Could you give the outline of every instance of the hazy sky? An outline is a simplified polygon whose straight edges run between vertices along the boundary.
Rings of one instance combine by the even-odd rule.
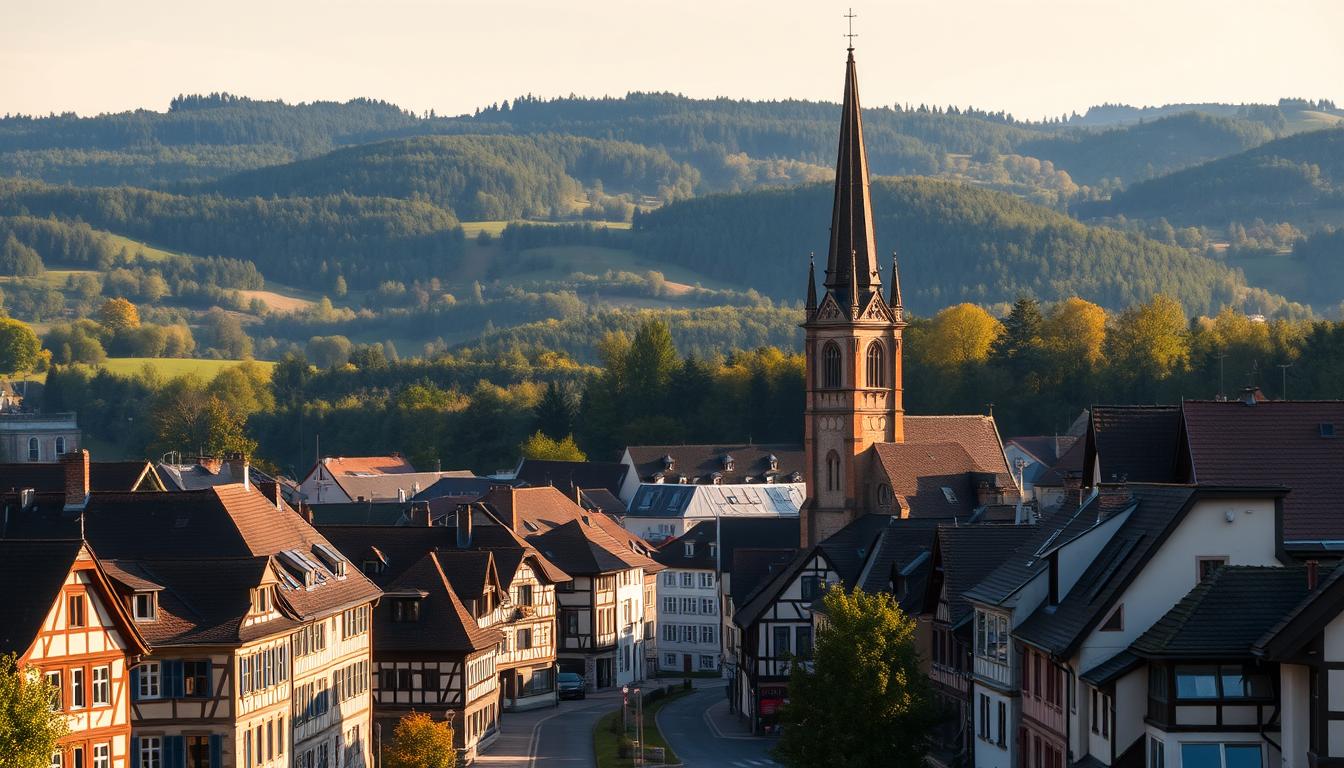
[[[523,93],[542,95],[621,95],[631,90],[677,91],[692,96],[839,99],[844,51],[844,2],[821,0],[268,0],[0,0],[0,113],[101,112],[144,107],[161,110],[176,93],[221,91],[291,101],[375,97],[415,110],[454,114]],[[868,107],[897,102],[973,105],[1033,117],[1053,115],[1107,101],[1146,104],[1186,101],[1271,101],[1286,95],[1344,100],[1344,1],[1330,0],[872,0],[854,5],[863,100]]]

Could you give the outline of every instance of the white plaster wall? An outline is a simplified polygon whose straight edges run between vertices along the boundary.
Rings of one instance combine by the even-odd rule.
[[[1142,666],[1116,681],[1115,700],[1115,722],[1113,726],[1113,737],[1116,743],[1116,755],[1122,754],[1138,739],[1143,737],[1145,730],[1144,718],[1147,712],[1148,670],[1146,666]]]
[[[1100,525],[1089,530],[1072,541],[1064,545],[1056,555],[1059,561],[1059,596],[1061,600],[1068,594],[1105,545],[1128,518],[1130,513],[1123,513],[1107,520]]]
[[[1309,745],[1309,734],[1310,692],[1308,668],[1302,665],[1280,664],[1281,705],[1282,741],[1283,752],[1281,762],[1282,768],[1307,765]]]
[[[1018,699],[1006,696],[989,687],[976,684],[973,688],[973,694],[970,704],[974,713],[974,729],[971,735],[974,746],[975,764],[976,768],[1013,768],[1012,757],[1016,751],[1016,745],[1018,714],[1015,709]],[[989,697],[989,713],[988,732],[991,739],[987,741],[980,738],[981,728],[980,695]],[[997,745],[998,723],[998,706],[1002,702],[1008,719],[1005,725],[1005,745],[1001,748]]]
[[[626,583],[622,583],[621,575],[617,575],[616,602],[617,640],[618,646],[614,663],[616,685],[623,685],[637,679],[640,666],[639,656],[644,632],[644,608],[643,604],[644,586],[643,569],[632,569],[625,574],[633,574],[634,578],[626,577]],[[624,608],[627,601],[631,601],[631,622],[626,622]],[[625,666],[623,660],[629,658],[629,664]]]

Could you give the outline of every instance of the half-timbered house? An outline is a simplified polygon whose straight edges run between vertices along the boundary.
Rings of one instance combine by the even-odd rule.
[[[130,667],[148,649],[87,544],[76,540],[0,540],[0,582],[11,587],[0,608],[0,654],[15,653],[21,669],[34,669],[59,691],[51,707],[64,713],[68,731],[49,760],[52,768],[129,768],[134,763],[131,751]]]

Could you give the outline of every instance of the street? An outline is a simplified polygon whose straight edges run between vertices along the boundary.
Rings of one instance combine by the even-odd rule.
[[[518,713],[506,713],[501,720],[501,735],[478,758],[475,764],[492,768],[530,768],[534,765],[543,768],[593,768],[592,728],[602,715],[619,707],[620,697],[619,689],[590,694],[584,700],[560,702],[559,706]]]
[[[659,712],[657,719],[660,730],[676,754],[688,768],[762,768],[779,765],[769,754],[775,740],[746,735],[741,726],[727,715],[724,686],[720,684],[701,689],[669,704]],[[711,716],[715,724],[711,726]]]

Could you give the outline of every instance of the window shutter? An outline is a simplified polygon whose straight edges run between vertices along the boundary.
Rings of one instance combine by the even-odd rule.
[[[222,768],[222,736],[217,734],[213,734],[209,736],[210,764],[210,768]]]
[[[140,768],[140,738],[130,738],[131,764],[132,768]],[[132,669],[132,680],[136,678],[137,669]]]
[[[184,746],[184,740],[181,735],[163,737],[164,750],[163,763],[166,768],[184,768],[185,763]]]
[[[184,668],[182,660],[174,660],[166,663],[167,673],[169,680],[167,681],[171,692],[171,696],[175,698],[180,698],[184,696]]]
[[[139,700],[139,687],[140,667],[132,667],[130,674],[130,700],[134,702]],[[135,760],[138,762],[138,749],[132,749],[136,756]]]

